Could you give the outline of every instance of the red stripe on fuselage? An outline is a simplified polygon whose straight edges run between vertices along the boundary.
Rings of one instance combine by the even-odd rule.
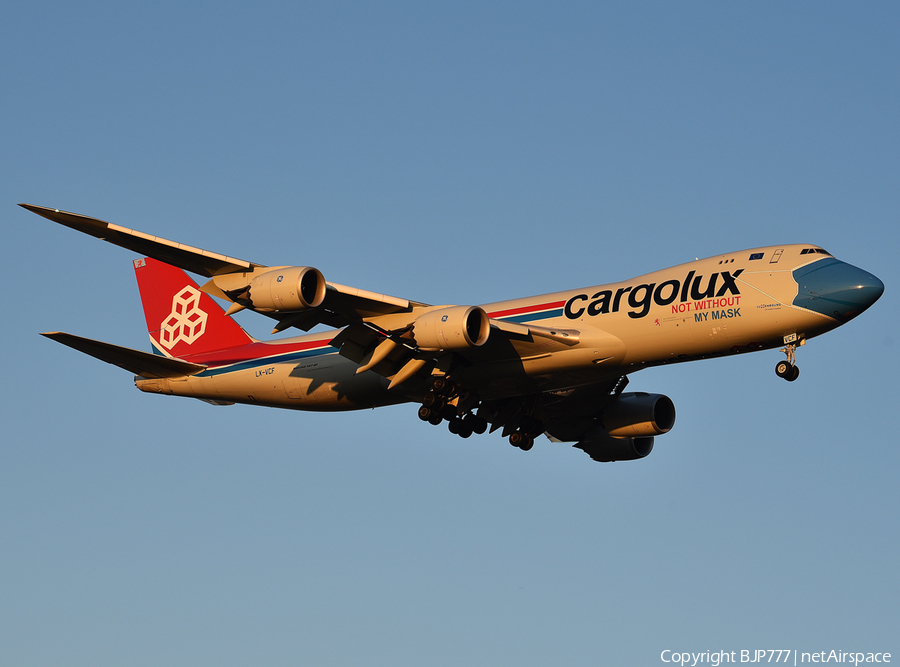
[[[223,349],[204,354],[190,355],[181,358],[196,363],[201,363],[211,367],[217,367],[301,351],[328,346],[332,338],[326,338],[317,340],[291,343],[265,342],[259,341],[243,346]]]
[[[492,318],[500,318],[527,313],[562,307],[567,302],[563,301],[529,306],[488,313],[488,316]]]

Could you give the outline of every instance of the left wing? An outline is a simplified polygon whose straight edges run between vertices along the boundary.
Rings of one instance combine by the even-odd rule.
[[[172,241],[83,215],[22,203],[22,207],[50,220],[94,237],[211,279],[201,290],[235,303],[234,311],[246,306],[240,299],[254,279],[285,267],[272,267],[235,258]],[[257,310],[277,320],[276,332],[292,327],[308,330],[319,324],[341,327],[364,318],[395,313],[408,313],[424,304],[333,283],[326,283],[322,278],[323,299],[315,307],[288,312]]]
[[[264,265],[257,264],[188,246],[83,215],[22,203],[20,206],[50,220],[94,237],[200,275],[208,277],[229,273],[251,271]]]

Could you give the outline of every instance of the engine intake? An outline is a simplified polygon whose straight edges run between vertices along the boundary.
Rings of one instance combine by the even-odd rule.
[[[423,350],[455,350],[481,346],[488,340],[490,329],[489,317],[482,308],[475,306],[454,306],[434,310],[422,315],[415,320],[413,327],[413,334],[417,345]]]
[[[250,282],[247,297],[253,309],[262,312],[291,312],[314,308],[320,305],[324,299],[326,291],[325,279],[319,270],[311,267],[287,267],[266,272],[253,278]]]

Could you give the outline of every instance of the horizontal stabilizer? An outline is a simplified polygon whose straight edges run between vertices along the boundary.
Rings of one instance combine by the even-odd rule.
[[[179,359],[164,357],[158,355],[85,338],[62,332],[47,332],[42,335],[105,362],[146,378],[169,378],[193,375],[201,372],[206,369],[205,365],[186,362]]]

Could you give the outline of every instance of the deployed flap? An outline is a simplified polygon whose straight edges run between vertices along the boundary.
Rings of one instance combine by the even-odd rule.
[[[524,340],[531,340],[535,336],[556,341],[566,346],[572,346],[576,345],[580,342],[581,334],[579,330],[569,329],[557,329],[538,326],[532,324],[526,325],[518,323],[495,319],[490,319],[491,327]]]
[[[320,323],[336,328],[341,328],[364,319],[399,313],[409,313],[415,308],[426,306],[421,303],[346,286],[335,283],[326,282],[327,290],[322,304],[316,308],[294,314],[274,315],[279,321],[272,333],[294,327],[307,331]]]
[[[242,271],[252,271],[254,268],[264,266],[160,238],[90,217],[49,208],[26,204],[19,204],[24,208],[60,224],[111,243],[206,277]]]
[[[42,335],[84,353],[138,375],[148,378],[169,378],[193,375],[201,372],[207,368],[205,365],[191,363],[179,360],[77,336],[62,332],[47,332]]]
[[[323,306],[339,313],[354,312],[358,318],[374,317],[379,315],[411,311],[413,307],[422,307],[424,304],[356,288],[329,282],[327,283],[328,289]]]

